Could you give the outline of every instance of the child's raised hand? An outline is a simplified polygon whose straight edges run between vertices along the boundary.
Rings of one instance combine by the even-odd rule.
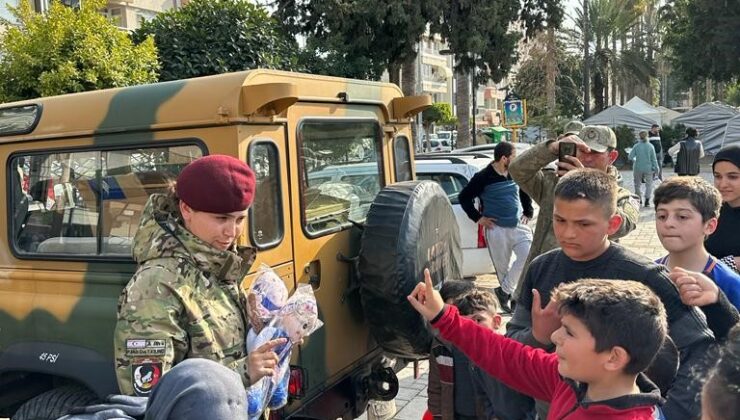
[[[541,306],[541,298],[538,290],[532,288],[533,299],[531,312],[532,324],[532,335],[538,342],[548,345],[552,343],[551,338],[552,333],[556,331],[561,326],[561,322],[557,308],[557,304],[552,298],[544,309]]]
[[[689,271],[679,267],[674,267],[669,274],[670,278],[678,288],[682,302],[687,305],[700,307],[716,303],[719,298],[719,288],[712,280],[702,273]]]
[[[407,298],[412,306],[427,320],[432,320],[441,312],[444,306],[444,302],[439,292],[434,289],[430,273],[428,269],[424,269],[424,282],[418,284]]]

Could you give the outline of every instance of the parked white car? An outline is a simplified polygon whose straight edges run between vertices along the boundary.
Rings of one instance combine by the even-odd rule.
[[[431,180],[439,183],[447,194],[453,208],[460,232],[461,246],[463,253],[463,276],[470,277],[481,274],[489,274],[495,271],[486,245],[483,227],[469,219],[459,202],[459,194],[473,176],[492,161],[492,156],[487,156],[481,152],[473,155],[419,155],[415,161],[417,180]]]

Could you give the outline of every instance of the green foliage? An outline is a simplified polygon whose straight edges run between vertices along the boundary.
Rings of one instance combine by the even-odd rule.
[[[427,127],[432,124],[453,125],[457,123],[457,118],[453,115],[451,103],[434,103],[431,107],[423,111],[422,116],[422,120],[425,127]]]
[[[340,42],[334,37],[321,43],[316,37],[307,38],[306,47],[299,52],[298,59],[298,68],[307,73],[367,80],[380,80],[386,66],[384,62],[368,56],[359,56],[346,45]]]
[[[740,20],[740,1],[734,0],[670,0],[663,10],[665,23],[664,46],[668,47],[671,63],[675,71],[688,85],[701,78],[708,78],[717,81],[727,81],[740,76],[740,32],[737,27]]]
[[[10,8],[18,22],[18,26],[7,22],[0,48],[0,99],[4,102],[46,96],[147,83],[156,81],[158,68],[156,49],[151,39],[143,39],[139,45],[134,46],[126,33],[117,28],[98,12],[107,3],[103,0],[86,0],[78,11],[64,5],[55,0],[46,14],[40,14],[33,11],[29,2],[23,1],[18,8]]]
[[[516,52],[519,32],[511,27],[520,18],[520,2],[479,0],[373,0],[345,0],[341,1],[311,0],[275,0],[275,17],[284,24],[287,32],[293,35],[300,34],[307,38],[306,54],[302,56],[301,65],[310,71],[325,74],[378,79],[383,70],[416,55],[415,47],[427,29],[433,34],[441,34],[456,57],[456,69],[467,72],[477,66],[477,80],[479,84],[489,79],[500,81],[516,61]],[[521,16],[529,34],[546,24],[559,25],[562,14],[559,0],[526,0]]]
[[[664,151],[666,151],[673,145],[685,137],[685,131],[686,127],[682,124],[678,124],[673,126],[666,126],[662,127],[661,132],[661,143]]]
[[[727,103],[733,106],[740,106],[740,81],[738,81],[728,87],[724,98]]]
[[[284,24],[286,32],[293,35],[300,34],[307,38],[307,47],[300,64],[312,72],[331,75],[379,79],[382,71],[391,65],[401,63],[405,58],[416,56],[414,49],[426,29],[427,23],[437,18],[439,6],[444,0],[419,1],[415,0],[354,0],[334,1],[312,0],[276,0],[275,17]]]
[[[581,115],[583,110],[581,93],[583,88],[582,79],[582,61],[581,57],[566,52],[563,43],[558,43],[558,51],[555,55],[559,71],[556,79],[556,109],[553,114],[567,119],[571,119]],[[547,114],[546,106],[546,82],[544,74],[545,62],[548,53],[542,48],[535,47],[530,50],[530,56],[521,64],[514,81],[514,91],[521,97],[527,99],[527,111],[530,118],[530,123],[534,124],[534,120]],[[553,130],[556,126],[546,126]]]
[[[517,60],[517,44],[520,38],[519,32],[510,29],[519,17],[519,2],[505,2],[452,0],[442,10],[441,20],[432,23],[431,30],[441,34],[448,44],[450,49],[455,56],[455,71],[466,73],[475,70],[475,84],[480,85],[490,79],[497,83],[506,75]]]
[[[626,153],[625,148],[634,146],[635,140],[635,135],[632,130],[632,129],[626,126],[622,125],[617,127],[614,129],[617,139],[617,150],[619,153],[618,160],[623,163],[627,163],[627,157],[628,153]]]
[[[263,7],[244,0],[192,0],[183,7],[159,14],[153,19],[144,23],[132,36],[137,43],[152,35],[159,51],[161,70],[160,80],[167,81],[251,69],[260,67],[290,70],[297,67],[297,46],[294,38],[283,34],[277,21],[271,17]]]

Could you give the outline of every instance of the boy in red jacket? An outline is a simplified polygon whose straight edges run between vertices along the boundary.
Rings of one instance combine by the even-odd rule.
[[[456,346],[487,373],[523,393],[551,404],[547,419],[653,419],[662,417],[659,407],[663,401],[657,387],[640,373],[648,367],[663,344],[667,333],[666,312],[660,300],[650,289],[638,282],[621,280],[587,280],[561,285],[554,289],[551,297],[556,304],[561,318],[561,326],[550,336],[557,350],[550,354],[497,334],[460,315],[456,307],[444,304],[438,292],[434,290],[429,272],[425,269],[425,282],[418,285],[408,298],[412,306],[436,327],[443,338]]]

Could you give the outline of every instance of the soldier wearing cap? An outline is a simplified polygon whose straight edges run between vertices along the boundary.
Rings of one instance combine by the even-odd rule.
[[[573,168],[584,167],[602,170],[617,177],[618,171],[612,164],[618,156],[616,134],[607,126],[583,126],[581,122],[573,121],[566,126],[566,135],[556,141],[552,140],[536,145],[519,155],[509,166],[510,174],[514,180],[540,207],[533,240],[527,260],[526,267],[537,256],[552,249],[559,247],[553,232],[552,223],[553,197],[555,186],[562,175]],[[623,221],[619,230],[609,239],[617,239],[634,230],[639,219],[639,204],[630,191],[619,186],[617,211],[622,217]],[[577,150],[576,156],[566,157],[570,162],[557,162],[558,168],[557,172],[544,168],[558,157],[558,151],[560,142],[571,142],[576,144]]]
[[[248,326],[246,297],[239,285],[256,258],[252,248],[238,246],[236,242],[241,233],[254,194],[255,175],[243,161],[228,156],[212,155],[193,160],[178,176],[176,187],[170,194],[154,194],[149,198],[134,239],[133,256],[140,266],[119,297],[117,325],[114,334],[116,374],[121,393],[131,395],[148,396],[165,373],[184,360],[195,358],[209,359],[236,373],[245,387],[262,377],[271,373],[278,359],[272,349],[282,341],[276,340],[247,355],[245,341]]]

